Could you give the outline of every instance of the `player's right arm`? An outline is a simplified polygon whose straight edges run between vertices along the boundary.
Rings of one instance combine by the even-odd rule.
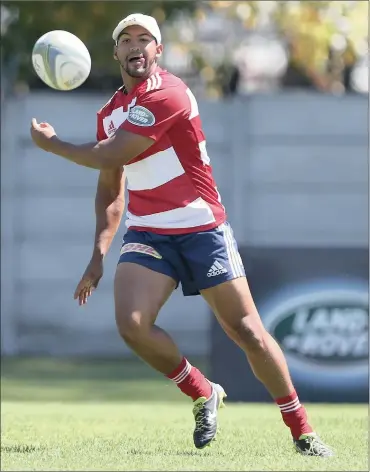
[[[115,169],[127,165],[131,160],[144,153],[170,129],[178,119],[189,118],[189,98],[186,93],[179,93],[177,86],[154,89],[146,91],[146,82],[142,82],[142,87],[135,106],[130,108],[127,118],[111,137],[105,136],[96,142],[81,144],[75,144],[60,140],[52,126],[46,123],[38,124],[36,120],[32,119],[31,132],[32,139],[40,148],[83,166],[103,170]],[[143,126],[142,119],[146,120]]]

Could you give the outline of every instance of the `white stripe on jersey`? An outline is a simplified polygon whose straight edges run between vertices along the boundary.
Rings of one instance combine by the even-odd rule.
[[[132,191],[149,190],[163,185],[179,176],[183,175],[185,171],[173,147],[167,149],[151,155],[146,158],[125,166],[124,169],[128,184],[127,188]]]
[[[162,78],[161,78],[159,73],[157,72],[155,75],[157,79],[157,87],[156,87],[157,89],[160,88],[160,87],[162,83]]]
[[[199,143],[199,148],[202,162],[206,165],[210,165],[210,159],[207,152],[206,147],[206,141],[203,141]]]
[[[157,72],[147,79],[147,85],[146,92],[158,89],[161,85],[162,83],[162,79],[159,74],[158,72]]]
[[[187,87],[186,94],[188,95],[190,102],[190,114],[188,119],[190,120],[199,115],[199,111],[197,101],[194,95],[190,89],[188,88]]]
[[[138,216],[133,214],[129,211],[126,212],[127,219],[125,223],[126,227],[135,226],[166,229],[189,228],[211,224],[216,221],[210,206],[202,198],[198,198],[184,207],[175,208],[175,209],[153,214],[142,216]]]
[[[147,80],[147,85],[146,92],[150,91],[152,87],[152,83],[151,78],[150,76]]]

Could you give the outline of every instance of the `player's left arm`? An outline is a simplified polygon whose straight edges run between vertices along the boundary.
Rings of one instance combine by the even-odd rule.
[[[186,112],[184,100],[171,88],[169,93],[165,90],[157,90],[143,94],[138,101],[136,106],[131,109],[127,119],[111,138],[100,141],[78,145],[64,141],[58,138],[53,128],[46,123],[37,123],[35,119],[32,120],[31,131],[32,138],[37,145],[46,151],[56,154],[80,165],[97,169],[111,169],[123,166],[145,151],[170,128],[177,119]]]

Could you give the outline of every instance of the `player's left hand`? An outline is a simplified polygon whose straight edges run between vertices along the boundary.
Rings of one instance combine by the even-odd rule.
[[[32,139],[37,146],[46,151],[50,151],[50,142],[53,137],[57,136],[55,131],[53,127],[49,124],[44,122],[38,124],[34,117],[31,122],[31,128],[30,130]]]

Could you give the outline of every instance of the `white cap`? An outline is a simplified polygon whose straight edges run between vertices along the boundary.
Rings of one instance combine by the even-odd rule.
[[[159,27],[155,18],[154,17],[138,13],[136,14],[132,14],[120,21],[114,30],[112,36],[113,40],[116,41],[124,29],[130,26],[138,25],[146,29],[156,40],[159,45],[161,42],[161,33]]]

